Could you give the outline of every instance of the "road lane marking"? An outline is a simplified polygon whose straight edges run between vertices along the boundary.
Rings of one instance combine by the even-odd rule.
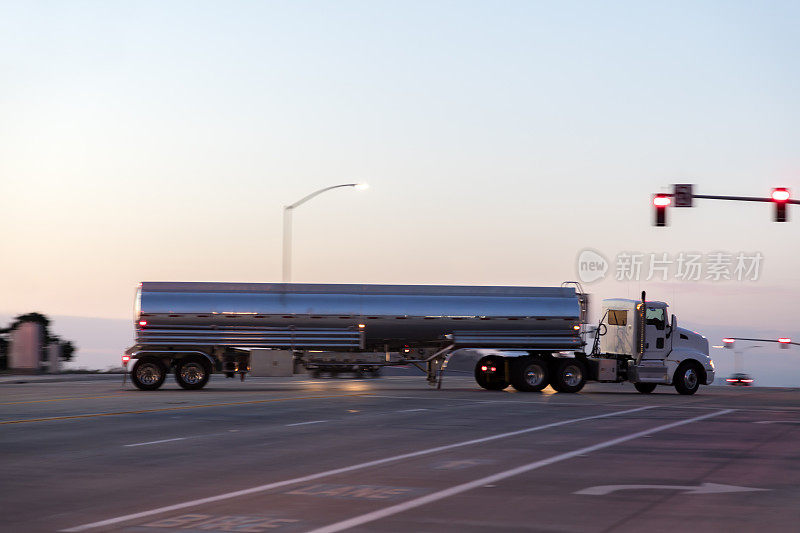
[[[706,419],[733,412],[733,408],[659,426],[627,435],[569,452],[564,453],[498,473],[455,486],[408,501],[312,530],[306,533],[335,533],[384,518],[447,498],[512,477],[566,460],[633,440],[645,436]]]
[[[98,396],[86,397],[81,397],[59,398],[49,399],[31,400],[11,402],[4,402],[0,403],[0,405],[15,405],[32,403],[55,402],[60,401],[81,400],[100,399],[129,396],[131,394],[119,393],[118,394]]]
[[[428,411],[428,409],[422,408],[418,408],[414,409],[409,409],[401,410],[395,411],[399,413],[413,412]]]
[[[786,420],[777,420],[773,421],[758,421],[754,423],[761,424],[800,424],[800,421]]]
[[[175,438],[165,439],[147,442],[140,443],[128,444],[124,445],[124,447],[132,447],[143,446],[162,443],[169,442],[184,440],[186,440],[190,437],[182,437],[180,438]]]
[[[321,423],[328,422],[328,420],[318,420],[316,421],[310,421],[294,423],[285,425],[286,427],[299,426],[304,425],[317,424]]]
[[[172,511],[189,508],[266,491],[285,486],[296,484],[394,462],[413,458],[462,447],[516,436],[584,421],[601,419],[653,409],[653,405],[625,410],[565,420],[470,440],[440,446],[352,465],[295,478],[270,483],[254,487],[193,500],[140,512],[116,517],[61,530],[64,533],[78,532],[111,525]]]
[[[591,487],[572,493],[578,495],[587,495],[602,496],[623,490],[672,490],[681,491],[682,494],[709,494],[758,491],[767,491],[772,489],[755,488],[712,483],[704,483],[697,486],[652,485],[608,485]]]
[[[281,398],[235,402],[229,402],[184,406],[127,411],[123,411],[103,413],[95,413],[42,418],[0,421],[0,425],[62,420],[111,416],[160,412],[224,406],[244,405],[299,400],[322,399],[353,397],[364,396],[356,392],[351,394]]]

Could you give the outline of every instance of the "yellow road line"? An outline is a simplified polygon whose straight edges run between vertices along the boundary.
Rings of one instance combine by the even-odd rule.
[[[80,397],[60,398],[50,399],[32,400],[12,402],[4,402],[0,403],[0,405],[13,405],[33,403],[51,402],[62,401],[77,400],[100,399],[105,398],[120,397],[129,395],[130,394],[119,393],[117,394],[100,396],[90,397]]]
[[[103,413],[95,413],[53,417],[4,421],[0,421],[0,425],[47,421],[65,420],[85,418],[112,416],[181,410],[211,407],[255,404],[296,400],[339,398],[346,397],[363,396],[363,394],[347,394],[345,395],[313,396],[302,397],[282,398],[236,402],[231,402],[185,406],[126,411],[122,411]]]

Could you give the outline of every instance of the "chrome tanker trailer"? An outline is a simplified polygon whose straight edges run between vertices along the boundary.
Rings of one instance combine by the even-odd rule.
[[[713,381],[713,368],[704,337],[676,327],[674,315],[671,325],[666,323],[666,303],[609,299],[613,309],[606,306],[590,353],[585,353],[587,298],[578,285],[570,282],[557,287],[450,286],[327,284],[164,282],[143,282],[137,290],[135,306],[135,345],[125,351],[124,364],[132,363],[131,379],[138,388],[151,391],[160,387],[171,370],[181,388],[201,389],[214,371],[230,377],[246,375],[261,357],[273,360],[278,352],[290,356],[294,367],[303,366],[313,371],[323,365],[348,365],[376,370],[384,366],[415,364],[425,372],[430,383],[440,385],[449,358],[457,349],[491,349],[475,366],[475,379],[482,388],[499,390],[512,385],[519,391],[540,391],[549,384],[559,392],[577,392],[587,380],[635,382],[640,392],[650,392],[656,385],[674,383],[679,392],[694,393],[699,384]],[[605,333],[613,333],[615,343],[599,342]],[[621,328],[617,325],[629,311],[631,315]]]

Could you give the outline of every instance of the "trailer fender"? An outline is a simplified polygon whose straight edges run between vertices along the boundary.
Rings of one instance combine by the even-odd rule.
[[[167,351],[145,350],[139,350],[130,353],[130,359],[138,359],[141,357],[146,355],[159,357],[170,360],[177,359],[190,355],[200,355],[208,362],[212,373],[216,370],[216,361],[208,354],[202,351],[196,350],[175,350]]]

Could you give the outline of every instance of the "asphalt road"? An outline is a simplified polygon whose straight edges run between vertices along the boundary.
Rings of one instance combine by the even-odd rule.
[[[468,377],[448,376],[442,391],[430,389],[421,377],[394,376],[378,379],[255,378],[242,383],[217,377],[203,391],[182,391],[170,380],[161,391],[141,392],[110,378],[89,378],[64,382],[0,383],[0,531],[124,531],[148,533],[183,531],[293,532],[376,531],[550,531],[555,532],[796,531],[800,520],[800,389],[703,387],[695,397],[680,396],[667,386],[651,395],[638,395],[630,385],[589,385],[579,394],[496,392],[480,390]]]

